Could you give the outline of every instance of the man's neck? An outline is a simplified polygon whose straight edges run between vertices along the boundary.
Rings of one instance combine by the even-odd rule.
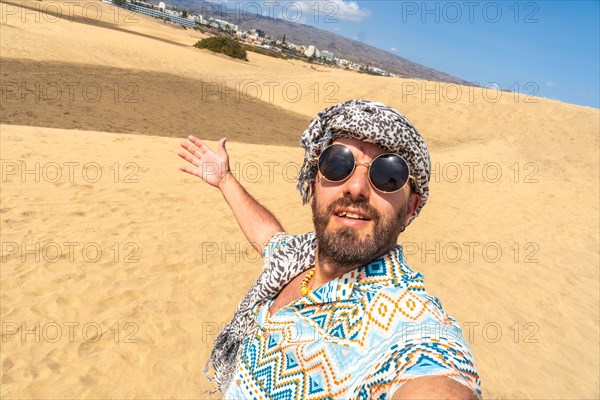
[[[341,265],[331,260],[321,260],[317,257],[315,261],[315,274],[312,280],[310,287],[313,288],[317,288],[332,280],[342,276],[347,273],[361,266],[357,264],[351,265]]]
[[[317,244],[315,258],[315,274],[309,284],[309,288],[315,289],[334,279],[338,278],[351,271],[364,265],[359,263],[347,264],[341,264],[319,253],[318,242]],[[395,243],[390,245],[371,260],[372,261],[386,254],[398,245]]]

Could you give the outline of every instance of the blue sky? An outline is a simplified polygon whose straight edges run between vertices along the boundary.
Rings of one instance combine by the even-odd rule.
[[[571,103],[600,108],[600,12],[599,1],[434,1],[374,1],[320,0],[317,7],[315,0],[294,1],[274,0],[270,4],[294,3],[287,8],[287,20],[297,20],[297,9],[303,10],[301,21],[374,46],[427,66],[482,85],[498,84],[504,89],[517,89],[521,92]],[[271,4],[271,9],[278,10]]]

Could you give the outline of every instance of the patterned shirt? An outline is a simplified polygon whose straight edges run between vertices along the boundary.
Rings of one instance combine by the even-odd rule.
[[[282,308],[271,316],[268,311],[274,301],[273,297],[264,298],[254,305],[253,311],[257,326],[244,341],[236,372],[225,394],[225,399],[388,399],[406,382],[418,377],[434,375],[444,375],[465,385],[481,396],[480,382],[469,347],[457,322],[444,312],[438,299],[426,293],[423,286],[423,275],[412,271],[405,263],[401,247],[398,246],[387,254],[366,265],[346,273]],[[291,236],[275,235],[265,249],[265,262],[269,262],[269,254],[285,245]]]

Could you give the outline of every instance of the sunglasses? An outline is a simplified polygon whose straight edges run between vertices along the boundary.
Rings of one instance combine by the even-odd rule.
[[[409,167],[406,161],[399,155],[392,153],[387,153],[381,154],[368,163],[360,163],[356,161],[350,148],[342,144],[333,144],[324,149],[318,158],[318,170],[325,179],[332,182],[341,182],[349,178],[355,170],[356,165],[363,165],[368,166],[368,174],[371,185],[376,189],[385,193],[393,193],[402,189],[411,178],[414,182],[414,177],[410,175]]]

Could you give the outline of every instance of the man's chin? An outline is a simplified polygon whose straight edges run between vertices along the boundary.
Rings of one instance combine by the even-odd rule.
[[[351,224],[341,224],[334,222],[329,224],[327,231],[328,234],[333,237],[341,237],[359,242],[363,242],[365,240],[373,238],[373,225],[372,221],[363,221],[367,223]],[[360,245],[360,243],[355,243],[355,245]]]
[[[321,235],[317,234],[317,238],[319,241],[319,256],[322,256],[341,265],[363,264],[372,261],[378,254],[377,246],[372,235],[358,233],[356,229],[348,227],[341,227],[334,230],[328,230]]]
[[[313,221],[318,243],[319,260],[329,260],[340,266],[362,265],[367,263],[379,256],[388,248],[391,241],[397,239],[397,234],[394,238],[393,220],[382,224],[379,218],[368,220],[345,218],[334,215],[331,207],[326,211],[320,212],[313,200]]]
[[[330,239],[334,241],[340,246],[346,247],[348,251],[358,248],[371,247],[375,245],[374,240],[374,234],[371,226],[362,227],[346,226],[336,226],[336,227],[328,230],[327,232]]]

